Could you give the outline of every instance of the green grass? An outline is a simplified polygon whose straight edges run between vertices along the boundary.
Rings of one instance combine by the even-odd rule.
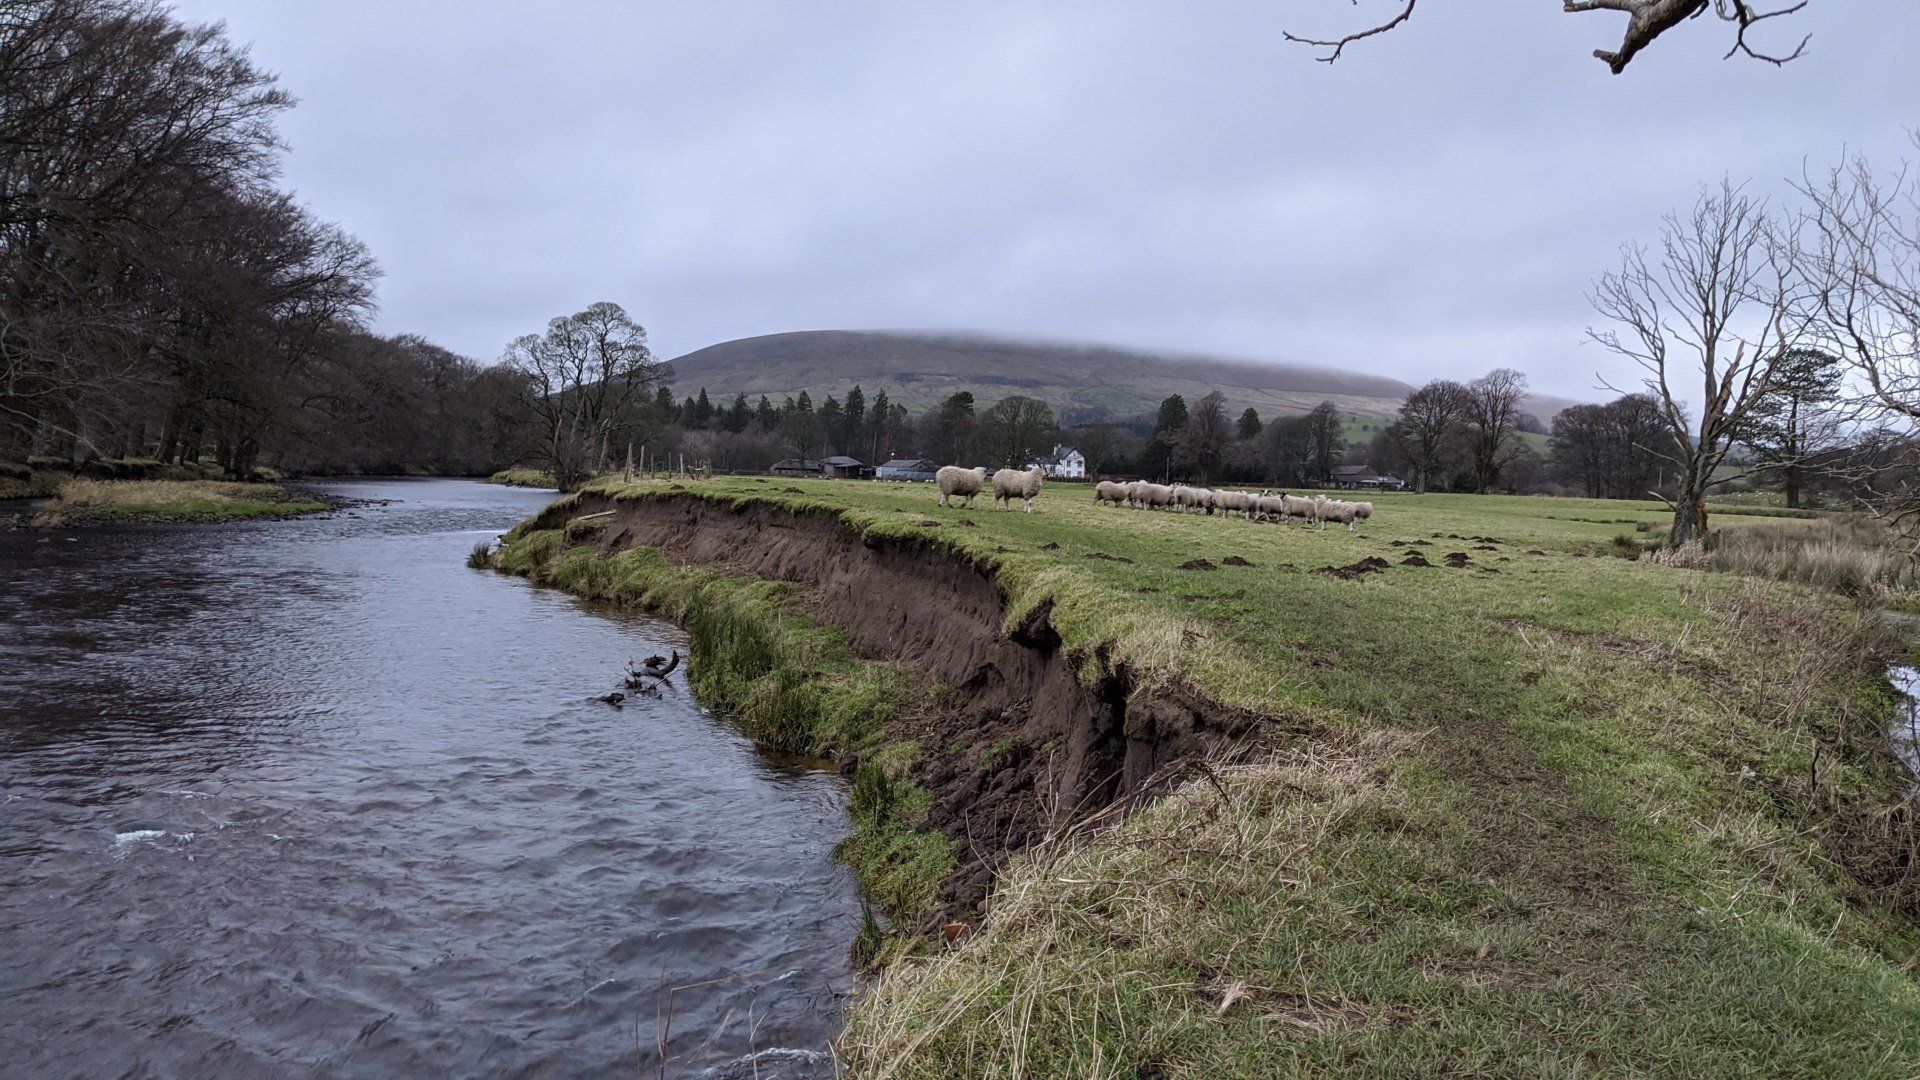
[[[333,506],[323,501],[296,498],[277,484],[208,481],[148,480],[99,480],[74,477],[63,482],[54,498],[47,502],[35,520],[41,524],[59,524],[78,521],[162,520],[167,521],[212,522],[288,516],[329,511]]]
[[[840,1049],[861,1075],[1258,1075],[1491,1073],[1913,1076],[1920,1068],[1920,992],[1903,966],[1919,952],[1907,783],[1879,734],[1893,707],[1882,666],[1901,651],[1868,610],[1803,585],[1608,557],[1616,538],[1667,521],[1660,504],[1493,496],[1380,495],[1374,520],[1359,535],[1094,506],[1085,487],[1049,487],[1032,514],[938,507],[931,486],[734,479],[688,485],[702,497],[830,514],[865,535],[908,537],[996,569],[1013,621],[1044,600],[1069,650],[1126,666],[1139,687],[1182,685],[1275,720],[1265,747],[1109,830],[1069,837],[1020,859],[1003,878],[978,931],[928,957],[895,959],[853,1008]],[[831,634],[798,618],[778,586],[734,581],[745,622],[781,626],[774,645],[739,645],[750,673],[777,671],[786,635]],[[856,781],[855,824],[875,805],[913,815],[905,768]],[[531,563],[566,565],[554,531],[517,539]],[[775,715],[810,699],[788,687],[747,725],[782,730]],[[1467,568],[1402,566],[1407,551],[1467,554]],[[1389,569],[1346,581],[1314,569],[1384,557]],[[911,847],[885,856],[915,883],[930,880]],[[886,710],[865,710],[861,738],[885,746]],[[1716,516],[1728,532],[1813,526]],[[669,495],[662,484],[596,488],[630,499]],[[793,676],[828,687],[858,666]],[[888,903],[911,906],[913,888],[893,888]],[[1201,557],[1217,570],[1177,569]]]
[[[539,488],[554,488],[558,485],[551,473],[532,469],[507,469],[496,472],[487,478],[487,482],[501,485]]]

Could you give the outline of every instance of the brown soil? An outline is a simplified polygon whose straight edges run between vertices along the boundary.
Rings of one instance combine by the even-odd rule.
[[[583,500],[569,515],[615,511],[598,542],[604,552],[649,545],[675,562],[719,564],[756,577],[802,583],[814,619],[841,627],[862,656],[915,668],[931,683],[952,687],[937,707],[900,734],[943,747],[960,740],[981,748],[1018,735],[1017,747],[981,763],[977,755],[933,755],[916,766],[914,778],[935,796],[927,823],[956,840],[958,863],[941,911],[927,915],[932,929],[984,897],[1005,857],[1138,791],[1159,773],[1215,751],[1253,730],[1260,718],[1209,702],[1187,686],[1137,689],[1123,664],[1068,653],[1051,624],[1051,603],[1043,603],[1006,632],[1006,599],[991,569],[914,540],[861,538],[828,514],[762,505],[738,508],[679,495],[638,501]],[[1089,686],[1079,673],[1089,659],[1108,673]]]
[[[1217,569],[1216,565],[1206,558],[1202,557],[1193,559],[1179,565],[1176,569],[1187,570],[1200,570],[1209,571]]]
[[[1415,567],[1431,567],[1435,565],[1429,561],[1418,551],[1411,551],[1401,561],[1401,565]]]
[[[1352,564],[1342,567],[1327,566],[1318,568],[1311,572],[1329,574],[1343,580],[1352,580],[1367,574],[1386,570],[1390,565],[1385,559],[1375,556],[1370,556]]]
[[[1253,567],[1257,565],[1238,555],[1231,555],[1226,557],[1222,560],[1222,564],[1227,566],[1244,567]]]
[[[1085,558],[1097,559],[1121,563],[1131,563],[1135,562],[1131,558],[1112,555],[1104,552],[1095,551],[1086,553]]]
[[[1447,566],[1454,568],[1464,568],[1471,565],[1471,557],[1465,552],[1458,551],[1448,553],[1443,560]]]

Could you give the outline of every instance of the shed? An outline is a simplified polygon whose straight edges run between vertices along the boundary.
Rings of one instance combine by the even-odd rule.
[[[768,470],[774,475],[792,477],[819,477],[822,472],[822,462],[814,459],[800,459],[790,458],[775,462]]]
[[[937,467],[933,461],[926,459],[892,459],[877,468],[874,477],[879,480],[904,481],[932,481],[935,477]]]
[[[860,478],[867,475],[871,475],[870,470],[859,461],[851,457],[842,455],[825,458],[821,463],[822,471],[828,478]]]

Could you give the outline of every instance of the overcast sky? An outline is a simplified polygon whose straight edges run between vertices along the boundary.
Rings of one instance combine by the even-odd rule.
[[[1616,78],[1590,52],[1620,44],[1621,15],[1561,13],[1559,0],[1433,0],[1399,31],[1354,46],[1332,67],[1280,35],[1353,30],[1398,0],[1258,0],[1248,3],[740,2],[544,3],[186,0],[182,17],[225,22],[302,102],[285,120],[288,182],[315,211],[363,238],[384,267],[378,329],[418,332],[483,361],[551,316],[611,298],[645,325],[664,358],[734,337],[820,327],[967,329],[1336,366],[1418,380],[1517,366],[1543,391],[1587,398],[1608,357],[1582,342],[1591,279],[1617,262],[1621,241],[1652,236],[1661,215],[1725,173],[1767,191],[1852,149],[1885,160],[1915,156],[1904,131],[1920,122],[1920,4],[1904,0],[1815,0],[1776,34],[1813,33],[1808,57],[1783,69],[1721,57],[1731,38],[1706,19],[1670,32]]]

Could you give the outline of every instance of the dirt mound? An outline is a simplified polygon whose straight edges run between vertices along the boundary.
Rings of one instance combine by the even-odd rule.
[[[1231,555],[1226,557],[1222,560],[1222,564],[1227,566],[1246,567],[1253,567],[1257,565],[1238,555]]]
[[[1179,565],[1176,569],[1187,570],[1200,570],[1211,571],[1217,569],[1216,564],[1201,556]]]
[[[796,487],[789,486],[782,489],[783,493],[804,494],[803,490]]]
[[[1544,550],[1536,548],[1527,549],[1526,554],[1534,556],[1543,556],[1547,554]]]
[[[1496,546],[1489,544],[1482,543],[1475,546],[1472,550],[1481,551],[1496,551],[1499,549]]]
[[[1352,580],[1366,574],[1378,572],[1388,569],[1390,565],[1385,559],[1375,556],[1370,556],[1352,564],[1342,567],[1328,566],[1317,568],[1311,572],[1331,575],[1343,580]]]
[[[974,520],[967,518],[962,518],[957,521],[958,525],[966,527],[978,527],[976,522]]]
[[[1449,552],[1444,558],[1446,565],[1453,568],[1465,568],[1471,564],[1471,557],[1464,551]]]
[[[1401,565],[1415,567],[1431,567],[1435,565],[1417,551],[1411,551],[1401,561]]]
[[[1061,545],[1056,542],[1049,542],[1039,548],[1043,551],[1057,551],[1061,549]]]
[[[1086,552],[1086,558],[1122,563],[1132,564],[1135,561],[1128,557],[1117,556],[1100,551]]]
[[[936,527],[942,523],[935,519],[922,518],[916,523],[923,527]]]

